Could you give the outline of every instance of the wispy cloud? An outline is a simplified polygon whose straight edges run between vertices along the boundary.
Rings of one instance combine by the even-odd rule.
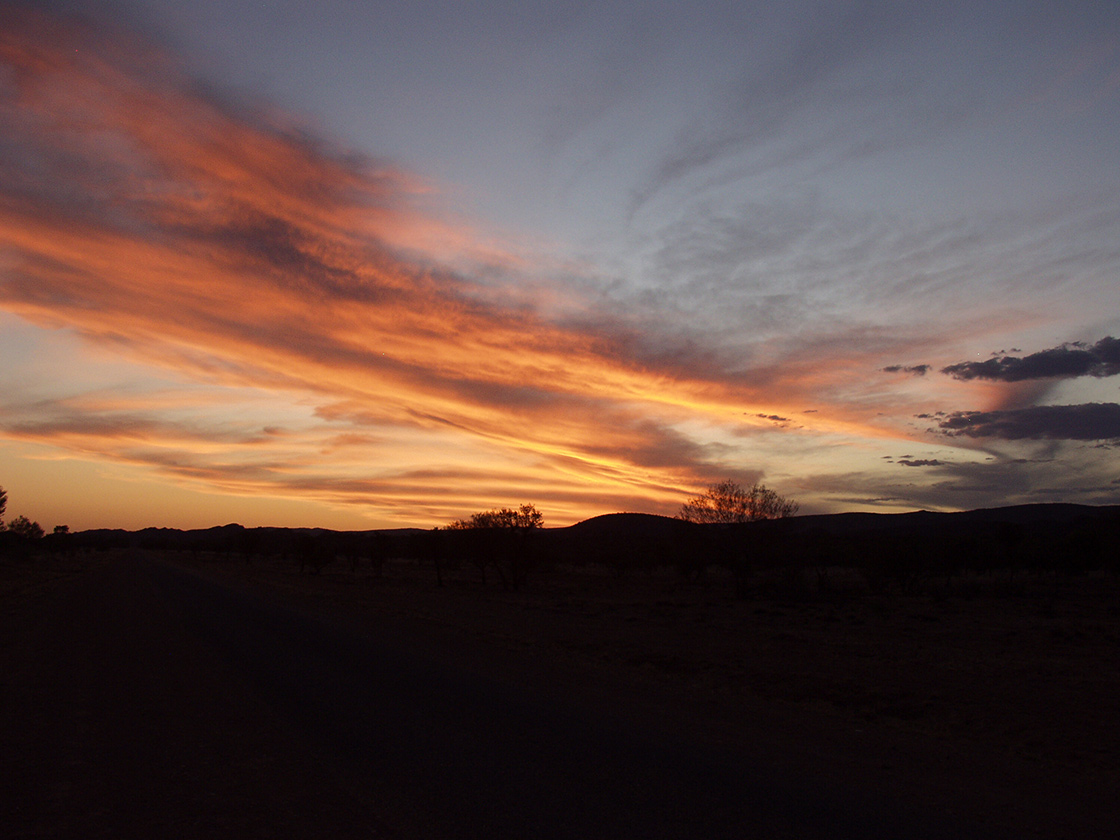
[[[674,345],[618,320],[553,321],[512,289],[507,304],[484,273],[468,275],[447,265],[493,266],[517,277],[518,254],[476,249],[474,234],[417,210],[422,183],[388,165],[338,151],[283,118],[216,94],[193,81],[164,53],[125,34],[94,30],[68,20],[6,8],[0,58],[8,73],[0,109],[6,128],[0,155],[0,246],[8,259],[0,289],[0,305],[39,325],[74,329],[89,341],[215,387],[250,387],[281,394],[311,394],[323,426],[312,435],[339,450],[363,438],[337,437],[339,425],[407,441],[419,458],[448,466],[448,483],[459,486],[457,449],[490,459],[504,486],[532,485],[564,496],[563,486],[581,486],[586,498],[637,498],[668,507],[670,492],[720,472],[717,450],[679,430],[680,422],[702,416],[717,424],[748,412],[786,411],[797,386],[737,376],[707,350]],[[238,489],[309,490],[330,486],[330,469],[316,479],[290,448],[248,453],[276,436],[226,432],[213,424],[190,428],[147,414],[123,413],[70,404],[8,414],[6,434],[146,464],[178,476]],[[385,485],[336,476],[337,486],[369,496]]]
[[[925,376],[931,368],[929,364],[909,365],[890,365],[883,368],[883,371],[889,373],[903,373],[918,376]]]
[[[1099,450],[1087,444],[1046,442],[1044,451],[1028,456],[991,452],[950,460],[936,459],[942,463],[895,471],[904,475],[892,477],[866,472],[832,473],[808,476],[806,481],[839,506],[889,511],[899,509],[960,510],[1007,505],[1053,502],[1089,504],[1117,504],[1114,462],[1102,457]]]
[[[985,407],[1029,372],[1078,363],[1093,378],[1116,373],[1116,338],[983,363],[949,364],[1018,329],[1037,327],[1074,296],[1062,279],[1089,276],[1098,300],[1109,299],[1110,258],[1099,246],[1115,227],[1114,203],[1049,204],[999,213],[930,217],[837,205],[802,177],[869,152],[870,146],[900,148],[983,109],[954,86],[942,112],[891,133],[863,117],[887,114],[898,90],[869,72],[861,44],[898,67],[893,24],[862,9],[796,30],[796,38],[729,72],[699,107],[713,106],[711,123],[691,122],[648,170],[646,199],[674,198],[678,185],[703,182],[673,214],[646,213],[631,231],[638,241],[628,273],[532,252],[442,211],[439,185],[386,161],[337,147],[312,126],[253,99],[200,82],[168,51],[127,31],[41,11],[42,4],[0,4],[0,308],[40,328],[81,337],[84,348],[136,365],[127,393],[62,370],[50,385],[5,379],[0,430],[5,439],[116,463],[231,494],[301,498],[374,509],[382,520],[420,524],[460,517],[482,507],[533,500],[558,522],[609,510],[675,511],[686,493],[720,478],[787,480],[782,492],[807,494],[804,511],[861,497],[867,506],[924,503],[932,481],[953,498],[954,447],[972,453],[994,441],[1112,440],[1114,417],[1085,405],[1038,413],[984,411],[937,415],[933,430],[913,418],[939,409]],[[802,154],[812,165],[790,180],[722,202],[702,200],[740,163],[762,178],[769,162]],[[571,105],[580,127],[654,91],[665,67],[638,70],[626,64],[605,101]],[[885,465],[876,462],[900,440],[933,443],[935,451]],[[682,52],[663,32],[641,41],[676,61]],[[1053,306],[1018,301],[1024,283]],[[921,27],[911,22],[906,43],[922,43]],[[923,84],[913,68],[897,84]]]

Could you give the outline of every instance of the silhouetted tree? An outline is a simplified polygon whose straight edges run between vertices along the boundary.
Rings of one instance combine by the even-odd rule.
[[[0,530],[4,530],[3,515],[5,511],[7,502],[7,492],[0,486]]]
[[[410,535],[404,548],[405,556],[417,560],[422,564],[430,562],[434,565],[437,579],[437,586],[442,587],[444,583],[444,553],[446,548],[443,529],[437,527],[427,531],[417,532]]]
[[[701,524],[726,524],[792,517],[799,508],[799,504],[758,483],[745,490],[737,483],[729,479],[711,486],[703,493],[686,502],[678,514],[678,518]]]
[[[471,531],[459,543],[469,561],[478,568],[485,584],[486,567],[494,567],[502,581],[503,588],[515,590],[519,589],[524,580],[530,547],[526,533],[543,527],[543,515],[531,504],[523,504],[517,509],[503,508],[473,514],[469,519],[455,521],[444,527],[449,531]]]
[[[516,510],[505,508],[497,509],[473,514],[468,520],[457,520],[445,526],[447,530],[456,530],[486,528],[518,528],[529,529],[543,527],[543,514],[531,504],[523,504]]]
[[[335,546],[324,532],[314,531],[297,533],[293,541],[293,548],[298,558],[301,573],[309,569],[315,574],[319,574],[324,566],[331,564],[336,558]]]
[[[27,539],[41,539],[44,535],[44,530],[38,523],[30,520],[25,516],[20,515],[9,523],[8,529],[12,532]]]
[[[44,536],[43,545],[51,555],[72,554],[74,550],[75,540],[75,535],[71,534],[67,526],[55,526],[51,534]]]
[[[351,572],[357,572],[362,559],[369,559],[372,572],[378,577],[382,576],[384,562],[389,557],[389,540],[382,532],[352,533],[339,535],[339,546],[345,556],[349,559]]]

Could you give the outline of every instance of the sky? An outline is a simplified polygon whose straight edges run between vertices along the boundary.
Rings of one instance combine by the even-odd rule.
[[[767,484],[811,513],[969,509],[1038,502],[1120,504],[1120,15],[1115,2],[628,2],[121,0],[0,3],[0,485],[8,491],[7,519],[23,514],[47,527],[206,527],[227,523],[357,529],[439,525],[483,509],[534,503],[552,527],[619,510],[673,515],[690,496],[723,479]]]

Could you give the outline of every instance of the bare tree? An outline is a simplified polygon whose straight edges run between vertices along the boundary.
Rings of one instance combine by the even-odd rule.
[[[745,490],[737,483],[729,479],[712,485],[703,493],[685,502],[677,517],[695,523],[737,523],[791,517],[799,510],[799,504],[758,483]]]

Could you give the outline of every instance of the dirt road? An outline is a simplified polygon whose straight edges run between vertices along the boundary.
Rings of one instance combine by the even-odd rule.
[[[894,804],[887,794],[819,765],[794,769],[780,754],[782,736],[760,716],[756,750],[688,738],[688,727],[652,726],[639,714],[569,685],[529,652],[504,662],[396,616],[362,626],[336,622],[257,592],[148,558],[121,557],[12,599],[2,621],[0,837],[385,837],[389,838],[982,837],[992,833],[975,825],[953,825],[951,817]]]

